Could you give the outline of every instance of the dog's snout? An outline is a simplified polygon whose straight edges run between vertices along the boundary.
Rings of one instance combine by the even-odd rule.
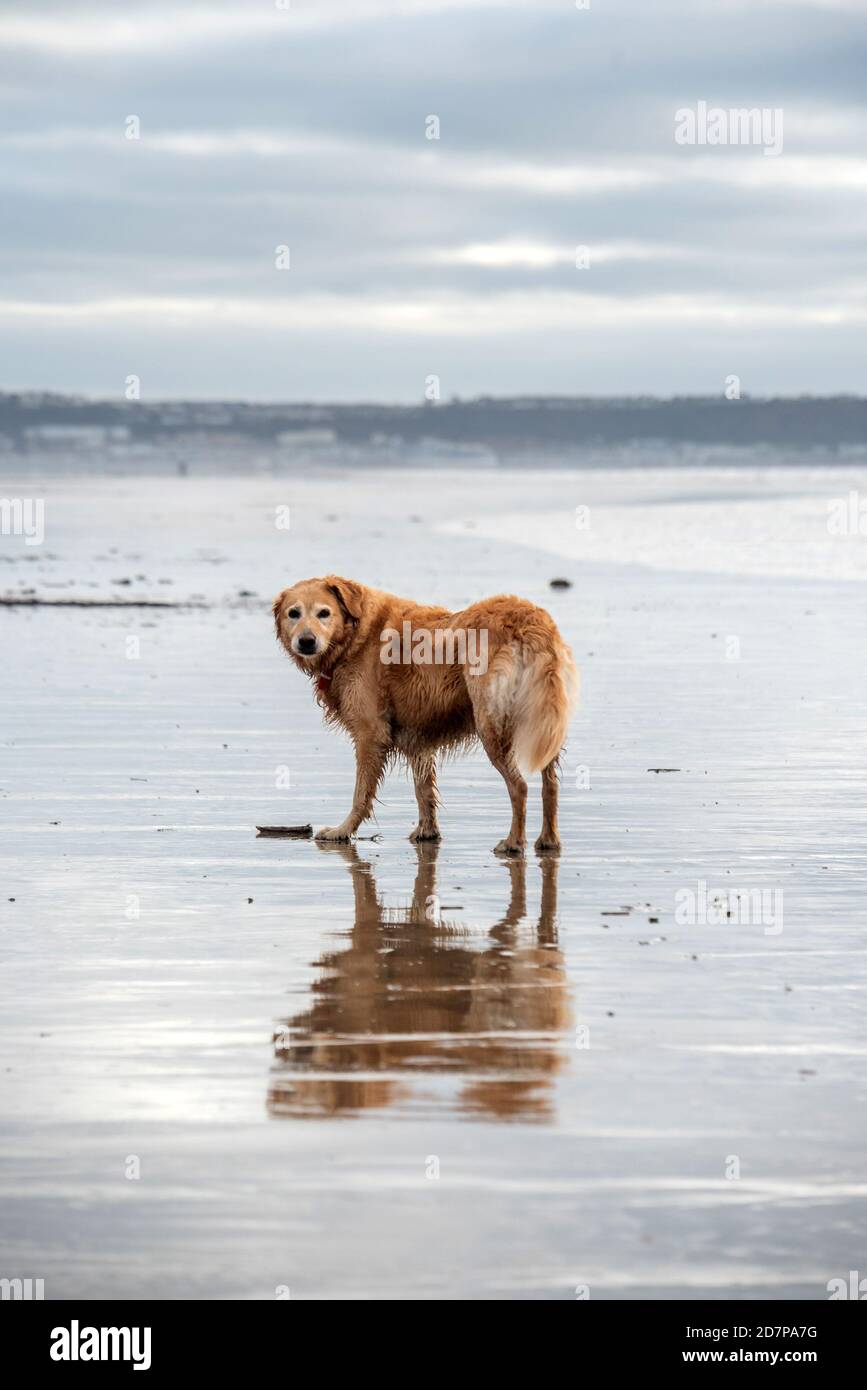
[[[317,646],[317,639],[311,633],[302,633],[297,640],[297,646],[300,653],[304,655],[311,655],[315,653]]]

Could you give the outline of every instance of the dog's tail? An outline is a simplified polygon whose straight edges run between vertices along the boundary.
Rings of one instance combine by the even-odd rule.
[[[523,774],[539,771],[555,759],[563,747],[571,714],[578,696],[579,674],[569,647],[561,641],[554,650],[524,650],[522,671],[518,682],[512,714],[512,750],[515,763]]]

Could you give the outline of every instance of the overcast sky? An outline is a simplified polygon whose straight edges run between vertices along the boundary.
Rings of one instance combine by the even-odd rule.
[[[193,4],[14,3],[0,12],[2,215],[0,219],[0,389],[36,387],[122,397],[127,375],[140,376],[143,397],[410,401],[423,398],[426,378],[437,375],[443,395],[539,393],[721,393],[730,373],[752,394],[867,391],[867,0],[592,0],[584,11],[571,0],[302,0]],[[766,155],[762,146],[678,145],[675,112],[698,105],[782,109],[783,152]],[[274,263],[288,245],[289,269]]]

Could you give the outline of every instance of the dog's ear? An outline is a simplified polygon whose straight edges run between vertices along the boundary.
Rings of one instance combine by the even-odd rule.
[[[358,621],[362,614],[364,603],[364,587],[356,582],[336,575],[329,575],[324,578],[324,583],[334,595],[345,617]]]
[[[273,602],[272,608],[275,624],[276,634],[279,641],[281,637],[281,624],[280,622],[281,612],[287,590],[285,589],[276,596]]]

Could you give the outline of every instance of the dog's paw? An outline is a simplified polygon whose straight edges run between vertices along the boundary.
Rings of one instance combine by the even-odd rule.
[[[506,856],[519,856],[523,854],[525,846],[523,841],[515,841],[509,838],[500,841],[494,848],[494,853]]]
[[[410,842],[414,843],[427,842],[437,842],[441,841],[441,833],[437,827],[419,825],[414,828],[409,837]]]
[[[351,837],[349,832],[342,826],[336,827],[323,827],[318,831],[314,837],[316,841],[335,842],[348,842]]]
[[[534,848],[537,853],[559,853],[561,849],[561,843],[558,838],[546,837],[540,835],[535,842]]]

